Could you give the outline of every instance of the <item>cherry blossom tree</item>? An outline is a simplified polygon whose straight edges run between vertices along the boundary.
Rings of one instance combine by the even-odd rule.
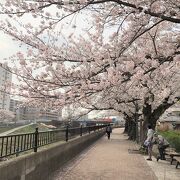
[[[14,113],[8,110],[2,109],[0,109],[0,121],[4,122],[9,121],[10,121],[14,120],[15,116]]]
[[[179,73],[180,63],[180,44],[179,29],[180,18],[178,1],[158,0],[147,1],[133,0],[122,1],[118,0],[111,1],[107,0],[83,0],[75,1],[63,0],[65,1],[56,0],[30,1],[6,0],[1,6],[0,12],[4,18],[0,23],[1,30],[10,35],[23,46],[27,50],[20,51],[6,59],[15,65],[13,68],[5,68],[9,71],[16,75],[20,82],[18,88],[14,88],[14,93],[27,98],[29,103],[36,106],[44,106],[44,104],[50,108],[56,108],[72,104],[75,106],[86,108],[88,112],[95,110],[104,110],[113,109],[124,115],[128,120],[132,119],[136,119],[137,110],[135,102],[138,103],[138,109],[142,111],[144,122],[144,130],[147,123],[151,123],[154,127],[157,120],[164,111],[172,105],[177,102],[180,96],[180,77]],[[78,20],[84,23],[84,27],[79,27]]]

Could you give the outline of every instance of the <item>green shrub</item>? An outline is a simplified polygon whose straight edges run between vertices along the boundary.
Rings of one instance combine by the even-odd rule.
[[[180,152],[180,131],[174,131],[170,130],[172,131],[168,130],[170,131],[164,131],[158,132],[170,143],[171,147],[175,148],[177,152]]]

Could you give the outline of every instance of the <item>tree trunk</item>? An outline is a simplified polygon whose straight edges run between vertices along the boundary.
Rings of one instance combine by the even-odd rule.
[[[136,139],[136,123],[135,122],[131,120],[131,124],[129,132],[129,140],[131,140],[135,141]]]
[[[148,125],[151,125],[151,119],[150,121],[151,117],[151,112],[152,108],[151,105],[147,104],[146,103],[144,107],[143,108],[143,112],[142,110],[143,114],[143,119],[144,119],[142,127],[143,127],[142,132],[142,144],[144,142],[146,138],[147,130]]]
[[[128,122],[128,136],[130,136],[131,128],[132,130],[132,121],[130,119]]]
[[[174,104],[174,102],[170,103],[168,103],[168,98],[165,98],[162,104],[160,104],[152,113],[152,109],[151,105],[150,105],[146,103],[144,107],[143,108],[143,113],[144,119],[142,133],[142,141],[144,142],[145,138],[146,140],[147,126],[150,125],[151,125],[152,129],[154,129],[155,131],[156,123],[157,121],[164,112],[170,107]]]
[[[141,117],[140,122],[140,143],[142,144],[144,139],[143,134],[143,121]]]
[[[125,128],[123,133],[126,133],[127,135],[128,131],[128,127],[129,129],[128,123],[129,125],[127,118],[125,121]]]

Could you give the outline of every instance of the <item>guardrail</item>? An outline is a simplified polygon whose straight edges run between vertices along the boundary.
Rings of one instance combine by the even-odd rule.
[[[81,126],[77,128],[69,128],[68,126],[64,129],[63,129],[48,131],[39,132],[37,127],[34,133],[19,134],[13,135],[4,136],[0,136],[0,158],[2,158],[13,155],[19,156],[19,153],[27,151],[33,149],[35,153],[39,147],[53,143],[59,141],[67,141],[77,136],[81,136],[84,134],[90,133],[93,131],[98,131],[103,128],[107,126],[108,125],[100,125],[96,126],[91,126],[83,127]]]

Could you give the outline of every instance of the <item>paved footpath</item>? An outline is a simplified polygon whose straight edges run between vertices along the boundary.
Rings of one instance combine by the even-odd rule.
[[[131,142],[132,141],[127,140],[127,136],[122,135],[123,129],[114,129],[110,140],[105,136],[99,140],[86,150],[80,155],[66,166],[54,175],[53,180],[111,180],[109,179],[116,180],[157,180],[157,178],[152,170],[142,155],[138,154],[130,153],[129,154],[128,149],[136,149],[135,143]]]

